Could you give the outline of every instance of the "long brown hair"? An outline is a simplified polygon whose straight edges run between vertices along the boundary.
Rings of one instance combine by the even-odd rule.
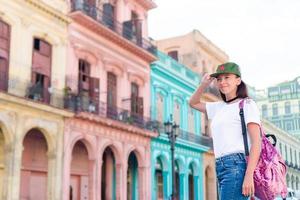
[[[248,92],[246,84],[242,81],[240,81],[242,82],[238,85],[236,95],[238,95],[236,96],[240,98],[244,98],[248,97]],[[222,99],[225,103],[226,102],[226,98],[224,94],[220,91],[219,90]]]

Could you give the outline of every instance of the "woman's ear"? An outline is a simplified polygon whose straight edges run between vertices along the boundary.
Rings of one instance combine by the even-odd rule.
[[[237,85],[238,87],[241,83],[241,78],[239,76],[238,79]]]

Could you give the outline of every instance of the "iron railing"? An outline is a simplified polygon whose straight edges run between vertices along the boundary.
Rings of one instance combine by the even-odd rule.
[[[208,148],[213,149],[213,144],[212,139],[213,138],[202,135],[197,135],[193,133],[191,133],[187,131],[181,130],[180,128],[178,137],[184,140],[188,141],[205,146],[210,147]]]
[[[85,14],[93,19],[116,33],[127,40],[144,49],[154,55],[156,55],[156,52],[157,48],[148,40],[144,38],[139,34],[138,35],[135,29],[134,30],[134,25],[133,25],[135,21],[127,21],[122,23],[118,21],[113,17],[110,16],[106,14],[101,10],[95,6],[93,6],[79,0],[77,0],[72,2],[72,12],[79,11],[83,12]]]
[[[92,113],[101,117],[109,118],[115,120],[131,125],[144,129],[152,131],[157,132],[159,124],[156,120],[151,120],[150,118],[138,113],[134,113],[127,109],[117,107],[108,103],[103,102],[91,99],[90,97],[84,96],[80,94],[76,95],[69,95],[65,97],[64,102],[64,106],[65,108],[77,113],[83,112],[87,112]]]
[[[52,87],[46,88],[43,87],[42,84],[38,83],[34,84],[29,80],[27,81],[20,79],[16,77],[10,77],[7,81],[7,88],[2,88],[1,87],[0,92],[6,93],[33,101],[47,105],[49,105],[60,109],[64,108],[64,94],[63,90],[57,89]],[[3,76],[3,74],[0,74],[0,80]]]

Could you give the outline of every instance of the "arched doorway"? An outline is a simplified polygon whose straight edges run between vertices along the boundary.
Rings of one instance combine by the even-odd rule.
[[[31,129],[26,135],[23,141],[22,163],[21,172],[21,177],[20,196],[21,200],[25,199],[36,200],[43,200],[47,199],[47,183],[48,163],[48,159],[47,155],[48,147],[46,139],[43,134],[37,129]]]
[[[116,198],[116,161],[113,152],[110,147],[107,147],[104,152],[103,154],[102,161],[103,161],[102,165],[102,169],[101,174],[102,172],[101,185],[101,199],[105,200],[107,199],[111,199],[115,200]]]
[[[175,161],[175,182],[176,186],[174,187],[176,187],[175,196],[177,200],[181,199],[180,198],[181,191],[182,193],[183,191],[182,192],[181,189],[180,185],[182,184],[180,180],[180,174],[179,165],[177,161]]]
[[[212,199],[216,198],[215,195],[216,191],[215,187],[216,189],[216,179],[215,181],[213,171],[211,166],[207,166],[205,170],[205,199]]]
[[[194,171],[192,165],[190,165],[188,171],[188,188],[189,200],[194,200],[195,198],[195,186],[194,175]]]
[[[5,153],[4,149],[5,141],[4,135],[1,128],[0,126],[0,200],[3,194],[3,190],[4,184],[3,186],[4,181],[5,171]]]
[[[155,186],[154,191],[155,189],[155,194],[156,198],[155,199],[159,200],[163,200],[164,198],[164,186],[163,171],[163,167],[162,163],[161,158],[157,158],[155,165]]]
[[[84,143],[81,141],[77,141],[74,146],[72,153],[71,169],[70,186],[69,191],[70,189],[69,198],[70,200],[89,199],[89,195],[88,197],[89,191],[89,170],[90,164],[88,156],[88,152],[86,147]]]
[[[134,152],[131,152],[128,159],[128,163],[127,178],[127,200],[134,200],[138,199],[138,163],[137,158]]]

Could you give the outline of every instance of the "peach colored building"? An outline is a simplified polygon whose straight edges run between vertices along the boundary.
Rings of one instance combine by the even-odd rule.
[[[69,44],[65,94],[65,107],[75,112],[75,117],[66,120],[65,125],[64,145],[63,200],[80,199],[98,200],[103,199],[136,199],[145,200],[150,199],[151,192],[150,145],[150,139],[158,135],[151,129],[150,112],[150,69],[149,64],[156,59],[154,55],[155,47],[147,41],[147,11],[157,6],[150,0],[119,0],[115,1],[73,0],[69,2],[69,17],[73,20],[68,29]]]
[[[184,35],[168,38],[156,41],[157,48],[170,56],[174,59],[188,67],[201,76],[205,73],[213,73],[218,65],[225,62],[229,60],[228,55],[217,46],[214,44],[199,31],[194,29],[193,31]],[[207,153],[204,153],[203,162],[203,173],[204,181],[203,185],[204,196],[206,200],[212,200],[217,199],[217,190],[214,155],[212,151],[208,151]],[[203,101],[217,101],[219,96],[218,90],[212,85],[202,97]],[[209,123],[206,115],[202,114],[201,119],[201,133],[203,133],[210,136]]]

